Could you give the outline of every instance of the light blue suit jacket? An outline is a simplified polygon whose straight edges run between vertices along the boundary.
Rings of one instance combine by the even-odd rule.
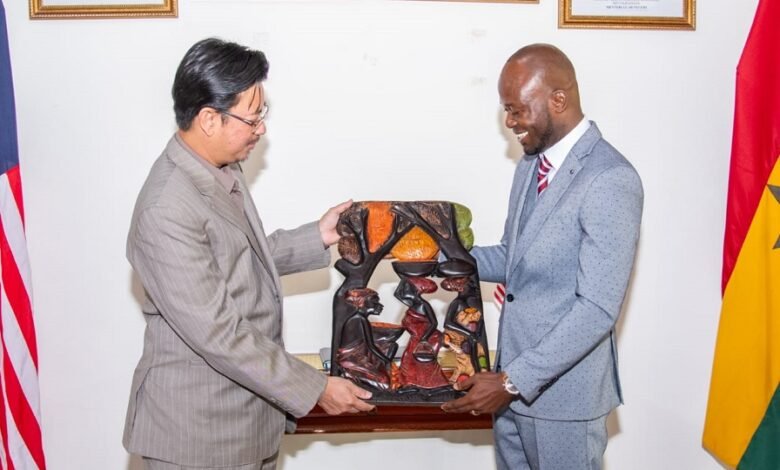
[[[639,235],[643,201],[642,182],[632,165],[602,137],[594,122],[571,150],[548,187],[537,200],[535,193],[537,164],[536,156],[527,156],[517,165],[503,237],[499,245],[473,248],[482,280],[506,283],[507,295],[500,319],[497,364],[520,390],[522,399],[512,401],[511,410],[523,415],[549,420],[589,420],[606,414],[622,401],[617,365],[617,353],[614,328],[621,310],[633,265]]]

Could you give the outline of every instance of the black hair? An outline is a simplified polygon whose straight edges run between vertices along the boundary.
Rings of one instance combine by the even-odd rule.
[[[237,102],[239,94],[266,79],[269,67],[268,61],[262,52],[232,42],[228,42],[215,38],[208,38],[195,43],[187,52],[178,67],[172,89],[176,121],[179,129],[188,130],[194,118],[205,107],[211,107],[221,111],[227,111]]]

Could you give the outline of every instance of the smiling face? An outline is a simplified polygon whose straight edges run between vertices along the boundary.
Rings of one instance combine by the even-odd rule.
[[[556,132],[554,91],[544,82],[542,73],[534,71],[522,61],[510,61],[504,66],[499,83],[499,91],[501,102],[506,113],[505,125],[514,132],[527,155],[535,155],[554,145],[563,136]]]

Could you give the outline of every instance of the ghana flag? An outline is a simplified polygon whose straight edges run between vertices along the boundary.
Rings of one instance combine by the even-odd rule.
[[[737,68],[736,95],[723,262],[723,298],[703,438],[703,446],[725,464],[743,470],[780,470],[780,335],[780,166],[777,159],[780,154],[780,0],[760,0],[751,30]]]

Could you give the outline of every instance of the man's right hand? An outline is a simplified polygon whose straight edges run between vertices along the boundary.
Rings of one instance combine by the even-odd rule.
[[[318,404],[324,411],[330,415],[338,415],[344,413],[349,413],[366,412],[374,409],[374,406],[364,401],[371,398],[372,393],[359,387],[349,380],[338,377],[329,376],[327,382],[326,388],[318,400]]]

